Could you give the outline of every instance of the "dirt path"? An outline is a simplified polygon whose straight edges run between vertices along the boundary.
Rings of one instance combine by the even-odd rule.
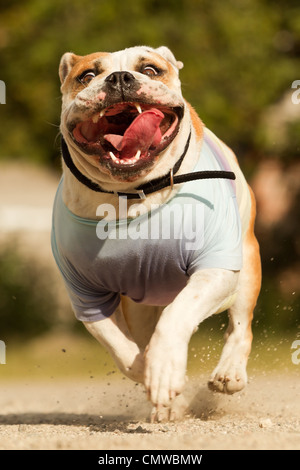
[[[190,415],[178,423],[163,423],[151,424],[148,419],[150,410],[142,387],[121,378],[103,382],[97,381],[58,381],[53,379],[43,382],[9,381],[2,384],[0,394],[0,449],[95,449],[99,450],[124,449],[160,450],[209,449],[300,449],[300,379],[296,372],[277,375],[258,375],[250,378],[250,382],[246,390],[235,396],[225,396],[209,392],[205,385],[206,377],[199,377],[198,383],[191,382],[188,387],[188,394],[190,402]]]

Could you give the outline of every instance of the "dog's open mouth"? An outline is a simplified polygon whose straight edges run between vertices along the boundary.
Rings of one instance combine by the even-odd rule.
[[[71,131],[72,138],[86,153],[99,156],[102,161],[111,166],[121,168],[138,167],[153,161],[154,157],[163,151],[171,142],[177,134],[184,110],[180,107],[163,107],[145,104],[121,102],[94,114],[88,119],[77,123]]]

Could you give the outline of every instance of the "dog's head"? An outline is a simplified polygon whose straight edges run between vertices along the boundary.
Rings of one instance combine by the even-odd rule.
[[[154,49],[147,47],[134,47],[113,53],[95,53],[85,56],[79,56],[72,53],[65,53],[61,60],[59,72],[62,85],[63,103],[61,121],[61,131],[71,154],[84,172],[93,174],[93,178],[98,171],[99,180],[127,182],[135,181],[148,173],[165,154],[172,154],[172,146],[179,132],[185,112],[185,102],[182,96],[178,73],[183,64],[177,61],[171,51],[165,47]]]

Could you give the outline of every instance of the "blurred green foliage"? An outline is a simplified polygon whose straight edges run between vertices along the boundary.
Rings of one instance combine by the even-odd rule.
[[[42,267],[40,263],[33,259],[29,259],[22,254],[18,248],[18,244],[16,240],[3,245],[0,252],[0,311],[1,329],[0,327],[1,340],[12,339],[24,341],[47,331],[57,322],[56,312],[57,308],[56,294],[52,285],[48,270]]]
[[[277,101],[285,91],[290,89],[292,81],[299,78],[300,25],[299,2],[295,0],[281,0],[274,2],[267,0],[200,0],[129,0],[125,2],[118,0],[53,0],[49,3],[38,0],[2,0],[0,4],[0,54],[1,60],[0,79],[5,81],[7,89],[7,104],[0,107],[1,118],[0,135],[1,146],[0,158],[28,158],[45,162],[57,161],[59,153],[58,129],[60,110],[60,95],[57,71],[61,55],[67,51],[84,54],[96,51],[113,51],[140,44],[156,47],[163,45],[170,47],[178,59],[185,63],[181,76],[184,96],[196,108],[206,125],[235,149],[244,161],[248,172],[252,170],[254,156],[259,157],[263,151],[276,151],[276,137],[270,149],[265,144],[259,128],[259,122],[265,107]],[[294,133],[294,149],[300,148],[299,133]]]

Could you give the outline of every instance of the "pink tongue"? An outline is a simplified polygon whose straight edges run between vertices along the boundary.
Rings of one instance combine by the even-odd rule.
[[[159,126],[165,115],[157,109],[153,108],[138,115],[127,129],[124,135],[108,134],[104,136],[107,141],[111,143],[120,154],[120,158],[129,158],[135,156],[138,151],[140,150],[142,154],[149,150],[151,145],[158,145],[161,140],[162,136]]]

